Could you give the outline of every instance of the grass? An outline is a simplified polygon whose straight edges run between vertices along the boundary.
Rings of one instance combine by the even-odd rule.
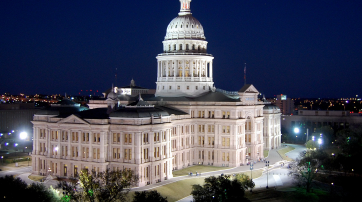
[[[181,199],[190,195],[192,190],[192,185],[197,184],[203,185],[204,183],[204,179],[202,176],[201,178],[197,178],[184,180],[179,181],[156,188],[153,190],[157,190],[163,197],[167,197],[167,200],[170,202],[177,201]]]
[[[197,170],[198,173],[202,173],[216,171],[221,170],[228,169],[228,167],[221,167],[209,166],[201,165],[198,165],[189,167],[179,170],[173,171],[173,176],[175,177],[189,175],[190,171],[191,172],[195,175]]]
[[[29,165],[30,167],[32,164],[32,162],[31,161],[27,162],[29,161],[23,161],[21,162],[16,162],[18,163],[18,167],[14,166],[17,164],[13,163],[0,163],[0,168],[3,172],[4,171],[15,169],[21,167],[25,167]]]
[[[254,170],[252,171],[252,175],[253,179],[255,179],[261,176],[262,174],[262,169],[258,169],[260,170]],[[251,172],[249,171],[245,171],[247,172],[239,172],[244,174],[250,177],[248,178],[251,178]]]
[[[185,197],[189,196],[192,190],[192,185],[197,184],[203,185],[204,183],[204,177],[196,178],[195,176],[195,178],[183,180],[179,181],[159,187],[158,187],[153,190],[157,190],[163,197],[167,197],[167,200],[171,202],[172,201],[177,201]],[[260,177],[262,174],[262,170],[260,169],[258,170],[252,171],[253,180],[254,179]],[[251,172],[249,171],[245,171],[247,172],[239,172],[251,177]]]
[[[264,154],[263,152],[264,156],[264,158],[268,157],[269,153],[269,150],[264,150]]]
[[[30,175],[27,177],[31,180],[40,182],[41,180],[45,178],[45,176],[35,175]]]
[[[277,151],[281,156],[284,160],[292,161],[292,159],[286,156],[288,155],[285,155],[286,153],[291,151],[295,149],[294,147],[288,146],[289,147],[278,150]]]

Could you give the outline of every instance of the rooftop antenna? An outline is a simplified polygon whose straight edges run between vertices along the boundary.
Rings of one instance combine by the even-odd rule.
[[[244,85],[246,85],[246,64],[245,62],[244,71]]]

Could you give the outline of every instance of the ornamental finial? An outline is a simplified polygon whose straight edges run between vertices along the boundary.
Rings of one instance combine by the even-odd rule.
[[[191,0],[180,0],[181,6],[181,7],[179,15],[186,15],[191,14],[190,6]]]

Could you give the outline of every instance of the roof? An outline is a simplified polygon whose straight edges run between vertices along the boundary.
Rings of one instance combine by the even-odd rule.
[[[154,97],[154,95],[150,96],[141,95],[144,97],[144,100],[151,101],[179,101],[198,102],[240,102],[240,99],[231,98],[223,93],[219,92],[214,92],[210,91],[208,92],[203,94],[197,97]]]
[[[139,89],[146,89],[146,90],[149,88],[146,88],[138,86],[133,86],[127,85],[129,86],[123,86],[118,88],[126,88]]]
[[[276,110],[280,108],[272,104],[267,104],[262,108],[266,110],[269,109],[275,109]]]
[[[168,112],[160,108],[156,107],[142,108],[136,107],[134,108],[122,108],[115,111],[110,114],[109,117],[129,118],[148,118],[153,116],[154,117],[167,116],[171,115]]]
[[[40,110],[34,115],[52,115],[56,116],[60,118],[64,118],[70,116],[68,115],[77,114],[80,112],[88,110],[88,108],[81,106],[77,107],[79,106],[51,106]]]
[[[237,92],[245,92],[248,88],[252,86],[252,84],[246,84]]]

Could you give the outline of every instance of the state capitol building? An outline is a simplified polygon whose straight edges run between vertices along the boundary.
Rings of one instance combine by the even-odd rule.
[[[107,170],[132,169],[139,175],[139,187],[173,178],[172,171],[198,164],[205,165],[230,167],[245,166],[248,161],[264,158],[263,151],[277,148],[281,145],[280,109],[258,98],[259,92],[251,83],[241,86],[239,92],[227,92],[215,88],[213,80],[213,56],[207,52],[207,43],[201,23],[192,16],[190,8],[191,0],[181,0],[181,10],[168,26],[163,44],[163,52],[157,56],[157,67],[152,71],[157,71],[156,93],[151,95],[143,94],[134,95],[122,93],[117,87],[113,87],[105,95],[107,99],[90,101],[88,109],[66,99],[37,112],[33,118],[33,159],[32,163],[33,173],[63,177],[75,177],[83,169],[94,170],[99,172]],[[129,88],[135,87],[133,79]]]

